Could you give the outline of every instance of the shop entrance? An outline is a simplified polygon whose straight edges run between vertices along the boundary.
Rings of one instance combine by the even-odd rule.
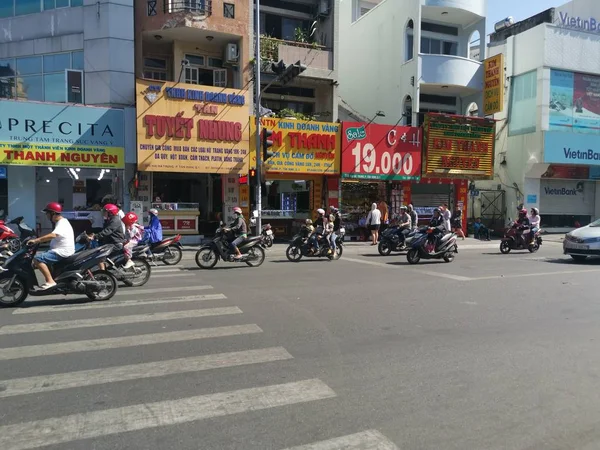
[[[413,183],[411,190],[411,202],[414,206],[419,218],[420,225],[428,223],[431,219],[433,213],[433,209],[445,203],[448,204],[449,209],[453,212],[454,206],[453,201],[454,191],[454,184],[443,184],[433,183],[429,184],[423,183]]]

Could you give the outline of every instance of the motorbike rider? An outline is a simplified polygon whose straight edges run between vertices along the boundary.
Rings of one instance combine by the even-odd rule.
[[[42,211],[52,223],[54,227],[52,232],[38,238],[29,240],[27,245],[35,245],[41,243],[50,241],[50,251],[35,254],[33,262],[35,268],[39,269],[44,277],[45,283],[38,289],[45,290],[54,287],[56,283],[53,278],[49,267],[74,254],[75,253],[74,236],[73,228],[67,219],[62,216],[62,206],[56,202],[52,202],[47,204]]]
[[[104,218],[104,228],[99,233],[90,235],[90,239],[96,239],[100,245],[113,245],[115,249],[123,247],[121,246],[126,242],[124,230],[125,226],[119,217],[119,208],[114,204],[106,204],[102,210]],[[102,261],[99,265],[100,270],[105,270],[105,265]]]
[[[145,229],[145,240],[150,244],[155,244],[161,242],[163,238],[162,226],[158,216],[158,209],[153,208],[148,211],[149,213],[149,225]]]
[[[309,239],[309,249],[313,254],[319,252],[319,240],[323,235],[325,231],[325,227],[327,220],[325,216],[325,212],[321,207],[317,211],[318,216],[313,225],[314,225],[315,230]]]
[[[403,205],[400,208],[400,215],[398,219],[399,228],[400,232],[400,239],[404,240],[412,228],[412,220],[410,216],[407,211],[408,208]]]
[[[125,269],[129,269],[135,265],[132,259],[132,249],[143,239],[144,233],[144,229],[137,221],[138,217],[134,212],[129,212],[123,217],[122,221],[126,229],[126,242],[124,246],[125,263],[123,267]]]
[[[333,230],[329,236],[330,247],[333,253],[336,251],[336,244],[337,234],[341,227],[341,215],[339,209],[333,206],[330,206],[330,220],[333,224]]]
[[[518,218],[513,226],[517,229],[517,235],[523,244],[523,232],[529,228],[530,223],[527,210],[525,208],[521,208],[518,214]]]
[[[428,235],[428,243],[429,247],[428,250],[430,253],[434,253],[440,238],[446,234],[449,230],[446,225],[446,221],[444,217],[443,217],[439,208],[435,208],[433,211],[433,215],[428,228],[432,231]]]
[[[529,241],[529,245],[531,246],[534,244],[535,234],[539,231],[541,223],[541,219],[538,208],[533,207],[531,210],[531,214],[529,217],[530,226]]]
[[[230,244],[231,249],[235,254],[234,259],[241,259],[242,255],[238,247],[242,243],[247,239],[248,228],[242,214],[242,209],[239,207],[234,207],[233,212],[235,217],[233,222],[229,226],[226,230],[231,230],[234,234],[235,238]]]
[[[407,208],[409,216],[410,216],[412,229],[415,230],[418,228],[418,215],[416,212],[412,203],[410,203]]]

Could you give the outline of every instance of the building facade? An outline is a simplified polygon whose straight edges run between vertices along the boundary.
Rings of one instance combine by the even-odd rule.
[[[503,111],[495,115],[498,126],[496,147],[497,151],[494,182],[476,182],[477,189],[505,191],[505,203],[496,207],[503,210],[504,218],[515,217],[517,205],[524,204],[527,208],[539,207],[543,220],[543,228],[548,231],[560,231],[589,223],[600,216],[600,144],[600,38],[598,34],[598,21],[600,17],[600,4],[592,0],[575,0],[560,7],[550,9],[491,35],[488,56],[504,54],[506,80]],[[476,214],[488,207],[491,202],[476,196],[473,200]]]
[[[40,1],[6,0],[0,8],[0,92],[2,102],[1,165],[6,165],[6,178],[0,181],[0,209],[12,217],[23,216],[31,226],[37,225],[43,230],[51,225],[38,212],[46,202],[59,200],[75,221],[80,216],[98,215],[94,208],[106,194],[125,205],[128,201],[127,184],[133,173],[135,158],[134,65],[133,3],[129,0],[52,0]]]

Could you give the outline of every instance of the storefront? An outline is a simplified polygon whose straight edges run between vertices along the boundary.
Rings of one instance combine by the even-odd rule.
[[[239,198],[239,186],[233,182],[234,193],[228,191],[232,188],[229,178],[235,178],[248,172],[248,91],[242,91],[179,83],[137,80],[137,132],[138,178],[140,182],[133,195],[144,211],[152,207],[160,210],[159,216],[164,228],[170,232],[193,236],[197,240],[200,234],[212,234],[225,212],[225,198]]]
[[[460,210],[462,214],[462,228],[467,231],[468,203],[468,190],[470,181],[493,179],[495,136],[495,120],[464,116],[428,113],[423,126],[424,134],[423,177],[418,184],[413,183],[407,191],[407,200],[413,203],[420,215],[420,222],[428,221],[434,208],[446,202],[452,211]]]
[[[368,123],[343,122],[341,166],[342,187],[341,192],[341,208],[347,233],[351,236],[357,236],[363,238],[367,235],[366,218],[373,202],[377,203],[382,211],[383,221],[391,220],[399,211],[400,206],[406,203],[402,183],[410,183],[406,180],[419,180],[421,173],[422,129],[415,127],[396,126]]]
[[[315,212],[318,208],[338,205],[340,151],[340,125],[335,123],[311,122],[288,119],[264,118],[261,123],[263,128],[274,132],[271,137],[274,145],[269,149],[274,153],[263,166],[265,173],[261,202],[263,223],[271,223],[277,236],[288,236],[294,233],[304,222],[307,218],[315,219]],[[255,125],[251,117],[251,137],[250,141],[251,153],[251,167],[255,167]],[[250,198],[255,198],[252,185]]]
[[[99,229],[103,224],[100,210],[102,198],[109,196],[117,203],[123,203],[125,157],[124,118],[122,109],[115,109],[14,101],[0,101],[0,161],[0,165],[6,165],[5,176],[8,180],[7,199],[7,213],[9,217],[23,216],[28,224],[42,233],[51,231],[51,225],[40,212],[48,202],[57,201],[63,205],[64,214],[72,223],[76,231]],[[0,180],[0,200],[2,195]]]

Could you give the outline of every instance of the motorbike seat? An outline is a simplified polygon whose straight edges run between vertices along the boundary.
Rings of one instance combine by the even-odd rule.
[[[248,237],[244,242],[246,243],[256,241],[262,239],[262,237],[260,236],[250,236],[252,237]]]
[[[444,242],[451,238],[453,235],[453,233],[449,233],[445,234],[441,239],[440,242]]]
[[[68,266],[76,264],[76,263],[85,259],[95,254],[106,250],[102,247],[98,247],[96,248],[81,251],[61,260],[52,266],[54,270],[62,269]]]

